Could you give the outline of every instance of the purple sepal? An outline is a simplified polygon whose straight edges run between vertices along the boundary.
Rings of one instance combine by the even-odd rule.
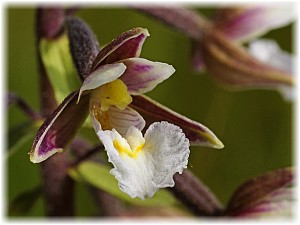
[[[204,146],[220,149],[224,147],[223,143],[215,136],[213,132],[203,125],[186,117],[175,112],[147,97],[142,95],[137,96],[133,96],[133,101],[130,106],[135,109],[142,115],[146,122],[146,128],[151,124],[156,121],[167,121],[174,124],[179,126],[183,131],[191,143],[191,145]]]
[[[78,96],[78,91],[77,91],[70,94],[56,109],[44,122],[38,131],[31,149],[30,153],[30,160],[35,163],[43,161],[55,153],[63,150],[63,149],[68,143],[76,133],[79,127],[81,126],[88,114],[89,97],[86,95],[82,96],[80,101],[77,105],[76,103]]]
[[[99,66],[116,62],[126,58],[139,57],[141,50],[143,44],[147,36],[149,36],[147,29],[139,28],[134,28],[130,30],[123,33],[117,37],[100,51],[97,56],[93,63],[92,67],[91,72],[98,68]]]

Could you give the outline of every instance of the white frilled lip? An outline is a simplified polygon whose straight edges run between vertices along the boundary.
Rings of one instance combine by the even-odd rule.
[[[104,145],[108,155],[109,160],[113,165],[114,167],[111,172],[119,182],[119,188],[133,198],[137,197],[143,199],[147,197],[152,197],[156,191],[160,188],[170,187],[174,186],[173,175],[177,172],[181,174],[184,168],[187,168],[189,153],[189,142],[180,128],[174,125],[163,121],[154,123],[147,129],[144,138],[145,141],[142,149],[137,153],[136,157],[131,157],[125,154],[121,155],[113,144],[116,140],[120,143],[130,143],[115,130],[110,131],[108,130],[104,131],[100,130],[96,133]],[[141,132],[132,126],[127,132],[126,137],[131,137],[131,143],[133,138],[136,138],[138,143],[141,139]]]

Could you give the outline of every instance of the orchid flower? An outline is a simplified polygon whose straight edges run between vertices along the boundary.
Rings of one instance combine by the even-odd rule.
[[[248,52],[256,59],[272,67],[293,75],[295,74],[293,70],[294,60],[292,55],[281,50],[277,43],[273,40],[261,39],[256,39],[266,33],[270,30],[285,26],[293,21],[296,17],[296,12],[291,5],[285,4],[276,4],[271,6],[257,5],[250,5],[231,8],[221,8],[217,13],[214,22],[214,26],[226,34],[226,36],[235,41],[240,43],[249,41]],[[296,95],[295,88],[288,85],[279,85],[276,89],[278,90],[286,101],[290,101],[294,100]]]
[[[101,126],[95,125],[96,133],[98,129],[110,130],[114,128],[120,133],[124,135],[130,126],[134,126],[141,130],[145,127],[145,120],[134,110],[128,106],[132,101],[131,95],[138,95],[143,94],[151,90],[158,84],[172,75],[175,71],[174,67],[165,63],[153,62],[139,57],[142,45],[145,39],[149,34],[146,29],[136,28],[122,34],[109,45],[104,48],[98,55],[93,65],[92,72],[84,81],[80,89],[77,102],[80,100],[80,96],[86,94],[90,94],[90,113],[94,124],[97,123]],[[125,56],[126,54],[119,58],[119,52],[125,50],[130,52],[132,56],[134,51],[134,57]],[[137,39],[140,40],[137,45]]]
[[[291,100],[294,92],[292,72],[293,67],[292,62],[292,57],[288,54],[278,50],[280,49],[275,44],[271,44],[271,40],[266,43],[266,41],[255,41],[253,39],[268,32],[269,30],[284,26],[293,21],[296,15],[294,10],[288,5],[274,5],[270,6],[258,5],[251,5],[227,8],[222,8],[218,10],[213,23],[214,29],[222,33],[229,39],[239,43],[253,40],[254,44],[249,44],[248,53],[258,61],[264,63],[264,67],[261,66],[248,56],[244,54],[243,55],[248,58],[246,64],[252,67],[265,72],[261,76],[258,71],[254,73],[249,70],[251,69],[244,70],[246,74],[251,72],[250,80],[242,77],[234,77],[236,73],[235,71],[232,76],[233,79],[228,78],[229,72],[226,76],[221,74],[217,75],[212,74],[216,78],[226,85],[228,85],[240,88],[257,87],[269,88],[279,90],[286,100]],[[194,51],[193,61],[196,68],[201,69],[203,68],[202,58],[198,48],[197,47]],[[210,68],[211,65],[206,65],[207,69],[213,73],[217,73]],[[204,58],[205,64],[207,64],[208,60]],[[271,74],[268,76],[265,74]]]
[[[145,121],[141,115],[135,110],[129,106],[130,103],[133,107],[132,99],[139,96],[147,104],[148,100],[140,95],[151,90],[158,84],[172,75],[175,71],[172,66],[164,63],[153,62],[139,57],[143,43],[149,34],[147,30],[142,28],[135,28],[120,35],[100,51],[94,60],[89,74],[84,74],[84,80],[80,90],[74,92],[69,95],[45,121],[39,130],[30,152],[30,160],[35,163],[43,161],[57,152],[61,152],[63,149],[71,140],[84,121],[88,114],[90,114],[96,133],[101,130],[110,130],[114,128],[117,132],[124,136],[127,132],[128,128],[132,126],[140,130],[144,129]],[[168,116],[163,120],[174,121],[176,125],[183,123],[188,138],[191,137],[191,141],[201,145],[222,148],[223,144],[218,139],[209,129],[202,125],[175,113],[169,109],[160,107],[154,103],[155,107],[159,109],[158,112]],[[150,110],[150,114],[154,113]]]
[[[147,130],[144,137],[139,129],[133,126],[128,129],[125,138],[120,135],[115,129],[103,131],[99,130],[97,134],[104,145],[107,152],[109,161],[113,164],[114,167],[111,172],[119,182],[119,188],[133,198],[138,197],[142,199],[146,197],[152,197],[159,188],[174,187],[173,175],[177,172],[182,173],[183,169],[187,167],[188,159],[190,151],[189,148],[189,141],[179,127],[164,121],[153,123]]]
[[[141,47],[145,39],[149,34],[146,29],[136,28],[122,34],[100,51],[95,61],[90,75],[86,77],[79,91],[77,102],[78,105],[81,95],[88,96],[89,106],[89,111],[97,132],[100,129],[110,129],[114,128],[119,132],[124,134],[130,126],[134,126],[141,130],[145,127],[145,120],[134,110],[127,106],[132,102],[132,98],[130,94],[142,94],[153,89],[159,83],[171,76],[175,71],[173,67],[167,64],[156,62],[152,62],[138,57],[141,51]],[[38,162],[45,159],[49,154],[39,156],[34,150],[31,154],[31,161]],[[126,51],[130,53],[130,56],[124,53],[120,59],[120,51]],[[47,153],[56,153],[52,151]],[[139,42],[135,41],[139,38]]]
[[[198,12],[188,9],[177,7],[150,7],[138,6],[136,8],[158,19],[175,28],[191,39],[192,43],[192,61],[196,69],[206,69],[209,75],[213,77],[215,81],[231,89],[268,88],[276,88],[280,86],[294,86],[295,80],[289,73],[265,64],[251,56],[239,43],[234,43],[233,40],[245,40],[255,35],[262,34],[268,30],[287,24],[294,18],[294,12],[280,5],[264,6],[253,6],[249,5],[239,10],[228,10],[220,9],[220,15],[213,21],[209,21]]]
[[[217,9],[217,10],[212,22],[212,26],[217,30],[221,32],[228,38],[238,43],[244,43],[255,39],[273,29],[279,28],[287,25],[292,22],[295,17],[296,13],[291,7],[286,4],[280,5],[276,4],[274,5],[242,5],[234,7],[226,7]],[[204,69],[202,54],[197,43],[194,43],[192,61],[195,69],[200,70]]]

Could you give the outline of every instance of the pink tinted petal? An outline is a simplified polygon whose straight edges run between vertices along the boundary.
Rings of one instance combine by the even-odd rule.
[[[130,30],[123,33],[116,38],[109,44],[102,49],[99,53],[94,61],[91,72],[92,71],[93,71],[98,67],[105,64],[113,63],[120,60],[128,58],[137,57],[139,57],[143,43],[149,34],[147,29],[141,28],[134,28]]]
[[[45,120],[43,124],[38,131],[30,152],[30,160],[34,163],[38,163],[45,160],[49,157],[57,152],[62,151],[64,147],[68,144],[84,121],[88,113],[89,99],[87,95],[82,97],[81,101],[77,105],[76,102],[78,95],[78,91],[77,91],[70,94],[58,107],[52,114],[52,115]]]
[[[132,58],[126,59],[121,61],[126,65],[127,68],[123,75],[120,78],[126,85],[130,94],[136,95],[138,94],[142,94],[151,90],[158,84],[171,76],[176,70],[172,66],[165,63],[155,62],[150,61],[142,58]]]
[[[123,110],[118,109],[117,107],[111,106],[109,110],[109,118],[111,127],[116,129],[121,135],[121,136],[125,136],[127,131],[129,127],[133,126],[141,130],[143,129],[145,125],[145,121],[141,115],[136,111],[133,109],[129,107],[127,107]]]
[[[242,7],[230,8],[226,8],[220,9],[216,17],[215,23],[215,27],[225,33],[229,37],[237,41],[246,41],[253,38],[264,34],[273,29],[281,27],[286,25],[296,18],[295,10],[291,6],[291,4],[275,4],[271,5],[256,5],[258,6],[251,5]]]

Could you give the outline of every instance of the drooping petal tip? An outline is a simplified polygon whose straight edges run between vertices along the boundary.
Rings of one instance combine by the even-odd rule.
[[[39,153],[33,149],[28,153],[30,156],[30,161],[33,163],[39,163],[47,159],[53,155],[58,152],[63,152],[63,149],[61,148],[55,148],[57,149],[52,149],[52,150],[47,152],[43,154],[39,154]]]

